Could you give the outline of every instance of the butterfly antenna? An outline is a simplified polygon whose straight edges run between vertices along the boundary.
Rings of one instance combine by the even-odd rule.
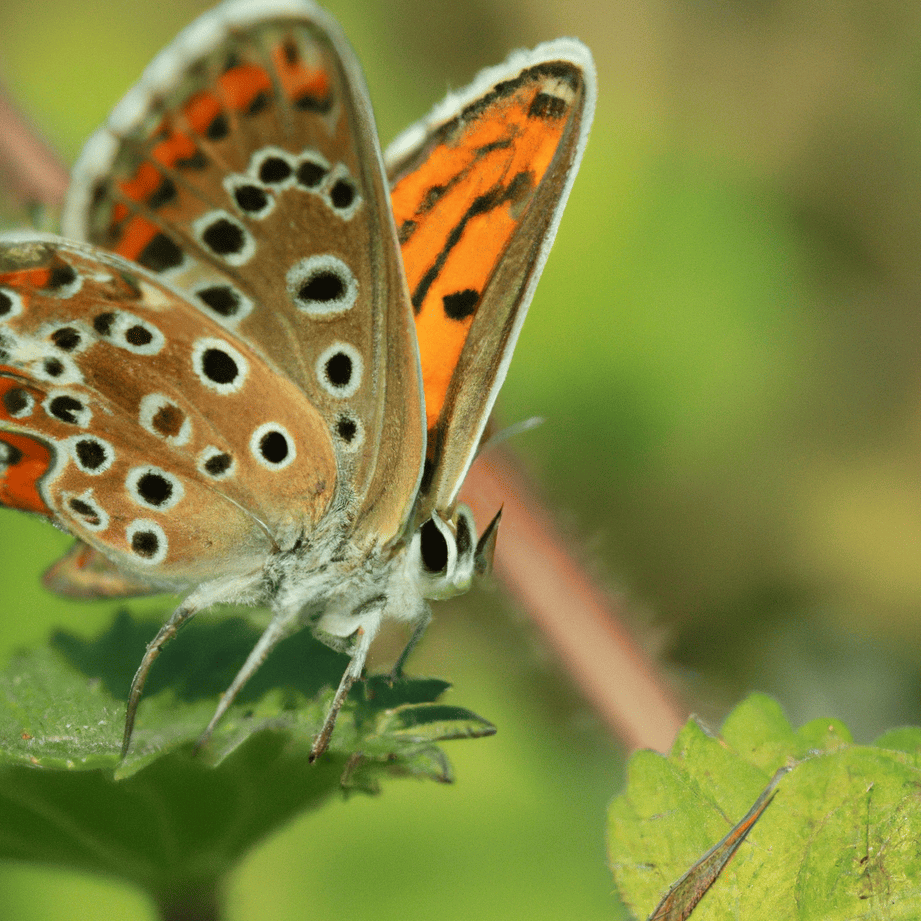
[[[481,443],[477,451],[477,457],[505,441],[538,427],[546,422],[546,418],[535,416],[515,423],[491,435]]]
[[[492,570],[499,525],[501,518],[503,507],[501,507],[484,531],[477,543],[474,554],[474,571],[476,575],[482,577],[488,575]]]

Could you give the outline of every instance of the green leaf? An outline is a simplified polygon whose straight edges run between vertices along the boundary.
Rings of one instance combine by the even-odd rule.
[[[221,880],[236,861],[260,839],[305,809],[314,809],[345,791],[375,793],[385,777],[414,776],[450,782],[451,767],[435,740],[491,734],[495,727],[468,711],[435,703],[449,685],[437,679],[372,680],[357,684],[341,712],[329,749],[313,766],[307,761],[310,749],[347,660],[311,638],[307,631],[282,644],[243,692],[204,750],[196,755],[194,743],[213,711],[217,696],[254,643],[260,630],[241,618],[191,625],[155,664],[138,717],[136,738],[124,762],[119,754],[126,695],[133,670],[158,624],[136,624],[122,613],[103,636],[89,642],[61,633],[45,648],[18,655],[0,676],[0,858],[58,865],[121,877],[145,888],[160,904],[219,890]]]
[[[692,921],[713,921],[736,917],[752,921],[842,921],[861,918],[914,919],[921,917],[921,796],[921,730],[906,729],[889,732],[874,746],[854,745],[847,730],[836,720],[816,720],[794,731],[775,702],[759,694],[742,703],[725,721],[721,738],[713,737],[692,720],[682,729],[668,758],[646,751],[631,758],[626,790],[612,802],[609,815],[609,847],[611,863],[620,893],[636,918],[647,918],[674,884],[735,826],[756,801],[778,769],[790,765],[767,808],[691,914]]]

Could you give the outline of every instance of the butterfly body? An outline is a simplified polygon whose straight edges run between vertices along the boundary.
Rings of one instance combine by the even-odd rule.
[[[513,57],[396,142],[385,173],[361,72],[335,23],[308,0],[229,0],[188,28],[157,58],[88,144],[75,169],[59,237],[30,233],[0,237],[0,504],[44,515],[81,541],[45,578],[56,591],[83,597],[173,589],[188,595],[148,648],[128,699],[127,746],[145,677],[163,644],[194,614],[221,601],[269,605],[274,618],[221,702],[205,738],[274,644],[304,625],[352,657],[314,751],[326,747],[337,712],[383,619],[407,621],[414,633],[398,669],[430,617],[427,600],[464,592],[494,546],[495,522],[477,542],[471,515],[456,497],[481,437],[586,140],[594,93],[591,59],[579,43],[562,41]]]

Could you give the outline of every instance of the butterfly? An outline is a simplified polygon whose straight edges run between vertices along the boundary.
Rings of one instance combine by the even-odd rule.
[[[594,66],[588,50],[574,39],[550,42],[485,71],[398,138],[383,159],[361,70],[336,22],[309,0],[228,0],[187,27],[153,62],[88,143],[75,166],[58,236],[32,232],[0,235],[0,504],[46,517],[78,539],[75,547],[46,574],[45,585],[63,595],[104,598],[178,590],[185,598],[148,646],[131,686],[122,751],[128,751],[144,682],[161,649],[191,617],[219,603],[267,604],[272,619],[226,691],[199,742],[204,745],[240,690],[280,640],[305,627],[351,658],[313,745],[312,758],[326,750],[342,703],[363,670],[371,642],[386,618],[408,623],[412,637],[393,670],[397,675],[430,620],[429,601],[462,593],[490,563],[499,516],[477,537],[471,513],[456,497],[480,443],[586,143],[595,100]]]

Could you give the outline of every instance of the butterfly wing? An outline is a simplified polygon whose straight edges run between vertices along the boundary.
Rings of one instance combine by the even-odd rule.
[[[254,350],[143,269],[103,251],[50,236],[0,236],[0,452],[3,456],[0,499],[4,505],[43,514],[118,564],[126,578],[113,582],[111,570],[94,574],[91,560],[84,569],[86,594],[98,580],[116,595],[140,582],[177,586],[257,572],[275,548],[288,545],[320,520],[332,500],[337,465],[325,420],[296,386],[262,360]]]
[[[159,55],[86,148],[75,169],[63,221],[64,235],[84,239],[141,264],[193,302],[200,311],[236,334],[300,389],[323,418],[337,456],[339,504],[348,510],[354,540],[388,542],[403,531],[421,473],[424,437],[418,356],[375,127],[361,71],[337,25],[309,0],[234,0],[203,16]]]
[[[391,195],[413,306],[421,360],[428,430],[428,468],[417,516],[423,521],[433,511],[450,511],[473,457],[505,373],[586,143],[595,103],[594,67],[589,51],[576,40],[558,40],[512,56],[504,65],[484,71],[468,89],[447,98],[429,117],[396,140],[386,152]]]

